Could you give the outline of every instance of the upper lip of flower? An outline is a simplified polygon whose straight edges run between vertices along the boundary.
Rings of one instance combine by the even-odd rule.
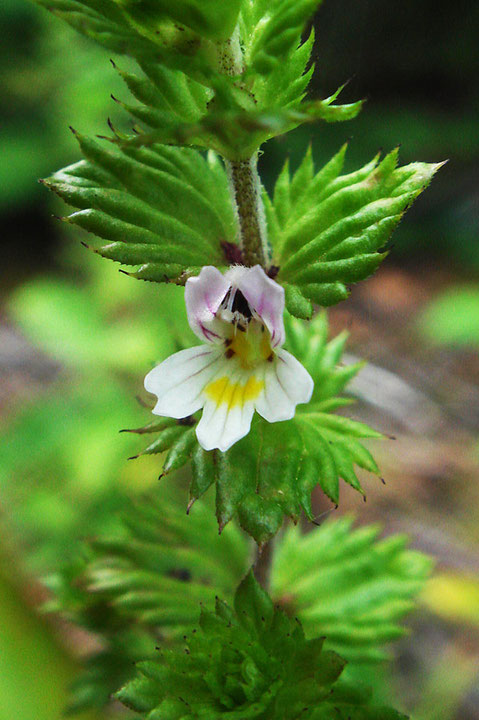
[[[222,308],[227,311],[238,312],[245,317],[250,313],[261,320],[270,333],[273,348],[284,344],[285,335],[283,319],[284,305],[284,289],[274,281],[267,277],[260,265],[251,268],[235,265],[224,274],[210,265],[203,268],[200,275],[187,281],[185,291],[185,299],[190,327],[201,340],[209,342],[217,342],[223,339],[216,324],[218,311]]]
[[[179,418],[190,415],[203,407],[204,411],[196,431],[200,444],[207,450],[216,448],[225,451],[248,432],[255,408],[267,421],[273,422],[292,418],[297,404],[309,401],[313,388],[313,381],[301,364],[291,355],[281,348],[285,338],[283,318],[284,306],[284,289],[268,277],[259,265],[252,268],[233,266],[224,275],[215,267],[205,266],[198,276],[187,281],[185,291],[185,299],[189,323],[194,333],[209,347],[201,346],[176,353],[151,371],[145,379],[145,388],[159,397],[153,413]]]

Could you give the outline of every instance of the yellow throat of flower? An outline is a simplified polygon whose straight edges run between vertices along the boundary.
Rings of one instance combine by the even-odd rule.
[[[239,362],[242,368],[250,370],[255,368],[260,364],[266,361],[272,362],[274,356],[270,340],[270,332],[259,322],[254,320],[249,323],[244,331],[234,326],[232,337],[227,342],[226,358],[231,358],[235,357]]]

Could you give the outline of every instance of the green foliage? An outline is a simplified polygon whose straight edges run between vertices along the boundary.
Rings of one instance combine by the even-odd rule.
[[[149,147],[158,143],[164,143],[176,145],[194,145],[199,147],[212,149],[230,160],[247,159],[253,155],[263,143],[272,138],[290,131],[302,124],[323,120],[327,122],[345,121],[354,118],[361,109],[361,102],[342,105],[332,105],[340,90],[333,95],[323,100],[304,102],[296,107],[267,106],[261,107],[255,104],[252,109],[218,109],[214,112],[209,112],[195,122],[189,123],[174,122],[171,118],[171,113],[157,112],[149,108],[124,105],[135,118],[139,117],[154,129],[146,131],[136,126],[136,135],[132,137],[117,133],[113,141],[123,147]]]
[[[73,714],[92,709],[101,709],[109,704],[112,693],[131,677],[131,668],[139,658],[144,659],[153,655],[155,641],[149,629],[128,622],[109,602],[106,594],[90,592],[86,585],[85,573],[93,554],[88,548],[83,547],[83,555],[44,580],[55,596],[44,607],[45,611],[60,612],[71,622],[94,634],[99,644],[99,648],[84,659],[82,668],[71,685],[67,708],[67,712]]]
[[[87,373],[93,370],[102,373],[111,371],[137,373],[139,356],[149,362],[160,353],[173,353],[176,347],[175,334],[181,334],[181,329],[172,327],[165,317],[157,313],[156,303],[144,293],[132,291],[125,306],[120,296],[110,308],[106,307],[98,290],[88,282],[81,286],[76,286],[61,279],[56,280],[44,278],[23,286],[15,293],[10,302],[10,314],[35,346],[60,362],[70,370],[79,373]],[[162,288],[160,297],[177,315],[177,325],[181,326],[184,313],[184,298],[173,295],[170,288]],[[108,282],[110,273],[104,273],[104,277],[110,291],[114,286]],[[117,312],[122,305],[122,313]]]
[[[74,27],[78,31],[115,53],[125,54],[138,60],[160,61],[171,67],[180,69],[188,74],[197,76],[203,81],[215,73],[216,58],[214,52],[215,40],[226,40],[234,27],[239,8],[239,0],[227,0],[220,6],[212,0],[200,3],[196,0],[183,0],[173,3],[161,2],[121,0],[37,0],[41,4]]]
[[[226,176],[218,159],[212,155],[205,159],[195,150],[163,146],[107,150],[97,143],[82,136],[76,135],[87,159],[56,173],[44,183],[67,202],[81,209],[64,219],[107,240],[108,244],[95,249],[99,254],[126,265],[141,266],[130,274],[137,278],[162,282],[172,279],[182,283],[188,274],[196,273],[205,264],[225,264],[221,249],[221,242],[234,242],[236,225],[228,192]]]
[[[101,648],[87,658],[83,672],[72,687],[70,709],[74,711],[107,705],[114,692],[131,677],[133,662],[150,657],[159,641],[167,644],[176,641],[197,622],[200,604],[211,605],[218,591],[230,598],[239,579],[247,569],[250,551],[248,542],[238,529],[232,525],[219,538],[209,507],[200,502],[191,516],[186,516],[178,491],[169,486],[147,496],[124,512],[124,523],[109,533],[103,533],[84,548],[82,557],[48,578],[47,583],[56,598],[47,606],[50,611],[60,611],[71,621],[96,635]]]
[[[345,663],[336,653],[323,649],[323,639],[306,640],[300,623],[275,606],[250,572],[236,591],[233,609],[217,598],[214,613],[202,609],[198,631],[186,636],[184,650],[162,651],[159,658],[139,664],[140,675],[116,695],[124,704],[150,719],[176,720],[203,717],[212,720],[223,718],[256,718],[264,720],[286,720],[331,718],[332,714],[353,720],[376,718],[390,719],[404,717],[390,709],[369,707],[368,695],[337,682]]]
[[[21,410],[2,434],[4,449],[0,474],[3,501],[9,508],[8,517],[2,518],[24,553],[24,560],[38,572],[54,567],[71,552],[72,543],[91,532],[116,527],[117,521],[115,513],[126,505],[129,495],[135,492],[133,479],[124,464],[125,445],[117,434],[118,419],[138,414],[133,398],[129,397],[121,384],[101,376],[73,387],[59,381],[51,391],[52,397],[39,397],[36,404]]]
[[[265,76],[275,72],[282,66],[284,72],[288,73],[292,70],[286,67],[289,63],[301,62],[300,71],[294,68],[298,76],[302,76],[309,58],[309,51],[304,59],[298,50],[306,23],[323,0],[302,0],[292,3],[287,0],[244,0],[241,13],[242,33],[245,43],[245,62],[249,70]],[[310,52],[308,45],[312,40],[308,40],[305,44]]]
[[[91,593],[108,598],[110,604],[120,616],[159,629],[164,638],[177,638],[196,622],[200,603],[211,604],[218,592],[229,597],[247,567],[250,551],[248,542],[236,526],[231,525],[220,538],[211,517],[211,507],[200,502],[188,518],[181,503],[181,494],[170,486],[168,490],[162,486],[161,491],[136,504],[124,517],[123,533],[96,539],[92,544],[96,558],[89,563],[85,581]]]
[[[138,105],[127,104],[115,98],[116,102],[134,118],[143,122],[155,129],[161,128],[165,134],[179,132],[179,128],[190,123],[198,122],[207,111],[207,104],[212,98],[212,92],[180,71],[170,69],[152,62],[144,61],[139,64],[144,76],[120,69],[112,60],[113,65],[131,93],[142,104]]]
[[[19,577],[18,566],[4,545],[0,557],[0,624],[2,628],[2,651],[0,657],[0,717],[4,720],[15,717],[21,720],[61,720],[68,695],[68,686],[78,670],[78,664],[64,645],[58,642],[57,636],[32,607],[32,599],[28,592],[32,585],[32,578],[28,579],[28,584]],[[83,714],[78,720],[100,720],[96,713]]]
[[[400,534],[378,541],[379,528],[374,525],[352,530],[352,518],[344,517],[337,520],[329,520],[308,534],[302,534],[299,528],[290,526],[276,548],[271,573],[271,593],[277,602],[299,616],[308,637],[320,634],[327,638],[325,646],[339,653],[351,664],[376,662],[388,658],[383,646],[405,635],[405,628],[397,623],[411,609],[431,570],[432,560],[421,553],[407,549],[408,539]]]
[[[191,459],[193,478],[190,489],[190,502],[195,502],[211,485],[216,484],[216,512],[220,531],[236,515],[241,525],[261,545],[281,527],[284,514],[297,520],[302,510],[312,519],[310,493],[318,483],[332,502],[338,503],[340,478],[362,493],[362,488],[355,471],[355,465],[377,475],[379,470],[371,454],[360,442],[361,438],[382,438],[381,434],[361,423],[332,413],[352,400],[338,396],[361,368],[361,363],[338,368],[347,336],[346,332],[327,343],[328,327],[324,313],[307,325],[291,317],[287,322],[288,347],[310,373],[315,383],[315,389],[310,403],[299,407],[294,418],[286,422],[271,424],[256,415],[250,433],[225,453],[203,451],[196,441],[195,429],[196,415],[184,422],[161,418],[144,427],[131,431],[141,434],[160,433],[139,455],[168,452],[163,467],[163,475],[184,465]]]
[[[308,541],[292,531],[285,535],[273,572],[274,591],[287,609],[276,608],[250,572],[234,595],[234,610],[216,598],[216,613],[208,611],[218,591],[229,599],[251,560],[249,542],[230,521],[235,518],[260,546],[279,530],[285,515],[297,521],[302,510],[312,520],[311,492],[318,483],[332,502],[338,502],[340,477],[362,493],[356,466],[378,474],[377,464],[359,440],[381,434],[334,412],[349,401],[338,396],[361,366],[338,367],[346,335],[328,342],[326,317],[320,315],[308,328],[288,316],[288,345],[316,381],[313,398],[289,421],[272,425],[256,416],[250,434],[225,453],[206,452],[196,443],[196,416],[178,421],[162,418],[130,432],[156,436],[139,455],[164,454],[162,476],[191,462],[190,517],[178,514],[181,501],[170,487],[129,509],[121,530],[114,521],[102,537],[92,541],[79,563],[50,579],[57,598],[53,606],[99,637],[102,648],[90,657],[76,685],[71,709],[103,708],[114,689],[127,682],[117,697],[147,719],[244,718],[377,720],[403,717],[394,711],[373,706],[369,695],[344,678],[345,661],[333,649],[338,648],[356,664],[382,659],[381,645],[401,635],[397,621],[406,612],[427,571],[427,561],[406,551],[403,537],[374,544],[376,529],[352,533],[347,522],[328,525]],[[255,159],[262,143],[305,122],[346,120],[358,114],[362,104],[334,105],[340,91],[323,101],[303,102],[313,68],[309,66],[314,35],[302,42],[306,22],[321,0],[177,0],[38,0],[83,33],[114,52],[134,58],[142,74],[118,70],[138,104],[118,102],[135,120],[133,135],[114,128],[109,148],[75,132],[85,159],[55,174],[44,183],[78,210],[64,219],[108,241],[94,251],[133,269],[129,274],[139,279],[182,284],[205,265],[228,265],[239,237],[239,228],[226,173],[217,155],[227,160]],[[270,239],[290,313],[308,319],[312,314],[312,304],[331,305],[347,296],[347,284],[369,276],[381,261],[380,251],[402,214],[428,182],[438,166],[415,164],[397,170],[395,153],[342,177],[343,151],[315,175],[310,153],[291,179],[287,166],[280,176],[272,202],[265,198]],[[67,319],[61,336],[74,343],[63,356],[68,364],[82,368],[92,363],[68,322],[77,298],[64,289]],[[132,366],[110,361],[121,341],[114,337],[107,351],[92,343],[100,365],[121,374]],[[216,485],[216,513],[221,535],[213,527],[211,508],[196,502],[212,485]],[[308,634],[316,636],[316,624],[330,639],[307,639],[295,612],[304,614]],[[132,492],[115,490],[110,496],[125,507]],[[94,336],[100,329],[93,312],[85,326]],[[129,683],[132,663],[139,660],[141,675]],[[181,330],[170,342],[182,347]],[[200,632],[194,629],[201,603]],[[45,345],[53,346],[52,336],[46,333]],[[152,648],[161,642],[160,657]]]
[[[215,0],[176,0],[173,4],[167,0],[121,0],[120,4],[133,19],[145,20],[145,24],[156,21],[164,22],[166,18],[190,28],[199,34],[215,40],[226,40],[232,33],[235,27],[241,3],[241,0],[229,0],[219,3]]]
[[[340,106],[331,105],[340,91],[324,101],[302,103],[313,68],[305,72],[312,49],[313,37],[301,45],[302,30],[308,18],[318,4],[318,0],[303,0],[292,5],[288,0],[273,3],[243,2],[238,32],[234,31],[241,5],[240,0],[229,0],[223,3],[188,0],[178,3],[124,0],[38,0],[78,30],[115,52],[129,55],[137,60],[144,73],[143,77],[122,73],[127,84],[141,105],[123,105],[135,117],[151,128],[150,132],[139,131],[138,137],[132,138],[116,133],[116,140],[134,146],[167,143],[211,148],[232,159],[246,158],[254,154],[262,143],[303,123],[321,119],[331,122],[349,119],[359,112],[362,103]]]
[[[294,315],[305,318],[312,316],[312,303],[325,306],[334,304],[348,297],[348,284],[364,279],[375,271],[385,255],[381,251],[406,210],[429,183],[440,164],[414,163],[397,169],[397,151],[392,152],[379,162],[378,156],[358,171],[345,175],[340,175],[343,165],[346,145],[315,175],[311,148],[291,179],[287,162],[277,181],[272,202],[265,197],[270,237],[273,247],[274,263],[281,268],[277,279],[285,285],[288,310]]]
[[[124,460],[138,448],[135,438],[117,434],[128,423],[141,423],[145,410],[134,400],[138,366],[152,364],[157,358],[166,357],[192,340],[187,323],[182,289],[172,285],[154,286],[146,283],[126,282],[112,264],[104,263],[76,246],[70,250],[63,272],[71,280],[47,278],[30,280],[11,295],[8,304],[9,319],[38,350],[52,358],[51,375],[40,378],[49,383],[43,391],[34,380],[24,379],[23,392],[2,425],[1,436],[3,449],[0,476],[2,499],[8,509],[2,519],[23,553],[23,561],[37,572],[45,573],[64,561],[71,551],[72,543],[101,529],[111,530],[118,525],[116,513],[127,505],[131,496],[145,490],[149,481],[148,460],[144,460],[142,469]],[[43,368],[44,360],[33,357],[33,368]],[[160,307],[168,307],[169,315],[159,312]]]
[[[417,321],[417,328],[422,337],[436,345],[445,345],[457,347],[477,347],[479,343],[479,288],[473,285],[453,287],[438,295],[421,313]]]
[[[56,597],[49,609],[63,612],[67,618],[97,635],[101,649],[86,659],[84,671],[73,689],[72,707],[100,707],[131,675],[131,661],[151,657],[155,645],[178,647],[185,632],[191,632],[197,622],[200,606],[211,608],[218,593],[230,603],[237,585],[251,561],[251,545],[233,522],[218,536],[210,504],[201,499],[186,515],[181,491],[170,484],[157,487],[124,512],[123,526],[103,532],[88,544],[78,561],[49,578],[48,584]],[[339,652],[348,662],[347,675],[351,676],[361,665],[387,657],[382,646],[404,633],[397,621],[409,610],[429,570],[430,562],[424,555],[406,549],[404,538],[397,535],[377,543],[377,527],[352,530],[349,518],[328,521],[305,536],[292,527],[276,541],[271,572],[271,596],[291,616],[298,616],[308,637],[327,636],[325,648]]]

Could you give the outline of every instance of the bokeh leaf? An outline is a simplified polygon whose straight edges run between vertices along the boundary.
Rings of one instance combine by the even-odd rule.
[[[134,662],[155,655],[155,646],[160,642],[167,646],[180,640],[184,633],[197,624],[201,605],[212,608],[218,591],[227,597],[232,597],[236,584],[249,565],[250,543],[237,527],[230,525],[220,537],[213,519],[212,509],[201,500],[190,516],[186,515],[180,491],[171,485],[159,488],[132,505],[123,514],[123,523],[110,532],[103,533],[84,547],[78,558],[49,577],[47,583],[54,596],[48,607],[49,611],[61,612],[71,621],[96,635],[101,648],[86,658],[84,670],[73,686],[70,709],[75,710],[106,705],[115,691],[131,677]]]
[[[328,637],[325,646],[334,650],[352,664],[377,662],[389,656],[383,647],[405,634],[405,628],[399,623],[403,616],[411,610],[432,569],[432,560],[424,554],[407,548],[408,540],[404,535],[395,535],[379,540],[380,527],[373,525],[353,530],[351,517],[344,517],[338,520],[330,520],[305,535],[298,527],[290,526],[278,546],[274,556],[271,574],[271,593],[276,600],[300,617],[307,636],[322,635]]]
[[[444,345],[454,347],[477,347],[479,343],[479,288],[474,285],[460,285],[449,289],[436,297],[421,311],[417,320],[417,329],[421,337],[436,345]]]

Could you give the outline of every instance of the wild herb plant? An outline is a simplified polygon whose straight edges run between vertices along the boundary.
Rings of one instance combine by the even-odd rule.
[[[336,504],[341,479],[363,494],[356,466],[379,476],[377,464],[361,440],[382,435],[336,411],[351,401],[341,394],[361,365],[339,366],[345,335],[329,340],[325,308],[346,299],[350,285],[371,275],[383,260],[388,239],[408,207],[426,186],[439,165],[416,163],[398,168],[397,150],[344,175],[345,146],[321,169],[314,168],[311,147],[293,174],[286,162],[270,198],[257,171],[262,144],[305,123],[349,121],[360,111],[362,103],[337,104],[340,89],[326,100],[306,100],[314,35],[308,24],[320,0],[40,0],[48,9],[123,59],[111,60],[133,98],[126,102],[115,98],[134,121],[130,131],[112,126],[110,136],[93,139],[73,130],[85,159],[54,174],[43,182],[76,210],[63,219],[96,235],[91,250],[122,265],[124,274],[143,281],[174,284],[184,297],[189,325],[197,340],[176,333],[178,304],[157,307],[171,320],[165,331],[177,336],[176,352],[148,372],[145,382],[155,418],[130,432],[150,437],[138,455],[161,455],[161,483],[157,490],[124,512],[124,529],[95,539],[68,570],[50,579],[57,599],[51,604],[102,638],[102,650],[91,657],[73,692],[72,709],[104,706],[112,695],[145,718],[372,719],[400,718],[401,713],[378,704],[361,680],[374,686],[374,665],[386,659],[384,645],[403,634],[398,621],[408,611],[429,570],[430,560],[406,549],[403,536],[377,542],[378,528],[351,529],[350,520],[331,521],[305,535],[291,526],[277,536],[285,519],[314,521],[310,494],[317,485]],[[189,497],[175,478],[189,476]],[[213,522],[212,484],[219,532]]]

